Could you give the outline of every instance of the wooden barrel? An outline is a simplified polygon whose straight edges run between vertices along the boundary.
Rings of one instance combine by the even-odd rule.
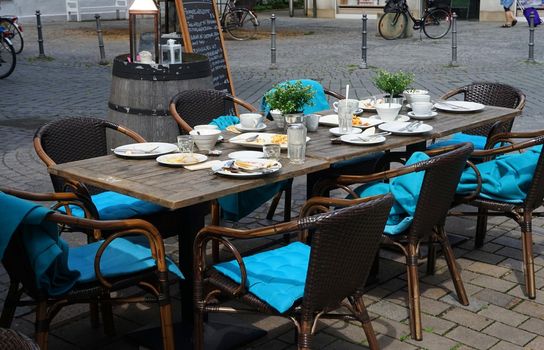
[[[190,53],[183,53],[183,63],[179,64],[162,65],[134,63],[128,63],[126,54],[116,57],[113,64],[111,89],[109,103],[108,120],[127,127],[141,134],[147,141],[176,142],[176,137],[180,132],[168,110],[170,99],[178,92],[189,89],[213,89],[213,84],[210,65],[207,56]],[[108,137],[108,147],[114,147],[127,143],[131,140],[117,133],[110,133]]]

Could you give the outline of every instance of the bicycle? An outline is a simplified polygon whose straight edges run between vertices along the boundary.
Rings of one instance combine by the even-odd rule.
[[[18,16],[0,16],[0,26],[4,27],[4,36],[8,38],[11,42],[15,50],[15,53],[18,54],[22,52],[24,46],[24,42],[22,34],[23,30],[22,25],[18,23]]]
[[[10,75],[14,71],[16,63],[16,56],[15,51],[10,41],[11,40],[4,35],[4,27],[0,26],[0,80]]]
[[[399,39],[404,33],[409,17],[414,23],[413,28],[424,32],[427,37],[431,39],[439,39],[445,36],[449,31],[451,27],[451,21],[453,14],[450,6],[440,6],[437,0],[430,2],[430,6],[426,9],[422,17],[418,19],[413,16],[410,11],[406,0],[387,0],[384,10],[384,15],[379,19],[378,29],[381,36],[387,40]]]
[[[235,40],[246,40],[254,38],[256,34],[257,28],[260,24],[255,13],[250,9],[243,7],[236,7],[236,0],[228,0],[225,4],[220,20],[220,23],[223,29]]]

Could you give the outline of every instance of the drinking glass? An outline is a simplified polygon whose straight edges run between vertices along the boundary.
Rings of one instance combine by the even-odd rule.
[[[296,164],[303,164],[305,160],[306,140],[306,127],[301,123],[290,124],[287,130],[288,144],[288,156],[291,163]]]
[[[263,149],[264,157],[268,159],[278,160],[280,158],[281,150],[281,146],[278,144],[265,144],[264,146],[263,144]]]
[[[319,124],[319,120],[321,116],[318,114],[309,114],[305,116],[305,121],[307,129],[307,131],[312,132],[313,132],[317,131]]]
[[[177,140],[179,151],[182,153],[192,153],[193,151],[194,141],[191,135],[179,135],[178,137],[177,135]]]
[[[353,113],[358,107],[359,101],[354,99],[346,99],[338,101],[338,114],[339,128],[339,132],[343,134],[347,134],[351,133],[352,129],[352,123]]]

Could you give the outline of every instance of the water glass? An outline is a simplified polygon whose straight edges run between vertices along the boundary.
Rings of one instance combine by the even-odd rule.
[[[317,131],[319,124],[319,120],[321,116],[318,114],[309,114],[305,116],[305,121],[307,129],[307,131],[312,132],[313,132]]]
[[[288,144],[288,156],[291,163],[296,164],[303,164],[305,160],[306,140],[306,127],[301,123],[290,124],[287,130]]]
[[[343,134],[347,134],[351,133],[352,129],[352,124],[353,112],[358,109],[359,101],[354,99],[346,99],[338,101],[338,114],[339,128],[339,132]]]
[[[264,157],[268,159],[279,160],[281,152],[281,146],[278,144],[265,144],[264,146],[263,144],[263,149]]]
[[[193,151],[194,141],[192,136],[190,135],[179,135],[178,137],[177,135],[177,140],[179,151],[182,153],[192,153]]]

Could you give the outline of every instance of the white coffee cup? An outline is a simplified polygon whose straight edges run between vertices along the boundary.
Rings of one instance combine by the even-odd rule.
[[[247,128],[255,128],[262,124],[264,120],[264,116],[258,113],[244,113],[239,116],[242,127]]]
[[[432,111],[433,104],[430,102],[415,102],[411,104],[413,114],[417,116],[423,116],[430,115]]]
[[[420,94],[418,95],[412,95],[410,98],[410,104],[416,102],[430,102],[431,100],[431,96],[429,95]]]
[[[206,124],[202,125],[196,125],[192,128],[195,130],[201,131],[202,130],[217,130],[219,129],[217,125],[211,124]]]

